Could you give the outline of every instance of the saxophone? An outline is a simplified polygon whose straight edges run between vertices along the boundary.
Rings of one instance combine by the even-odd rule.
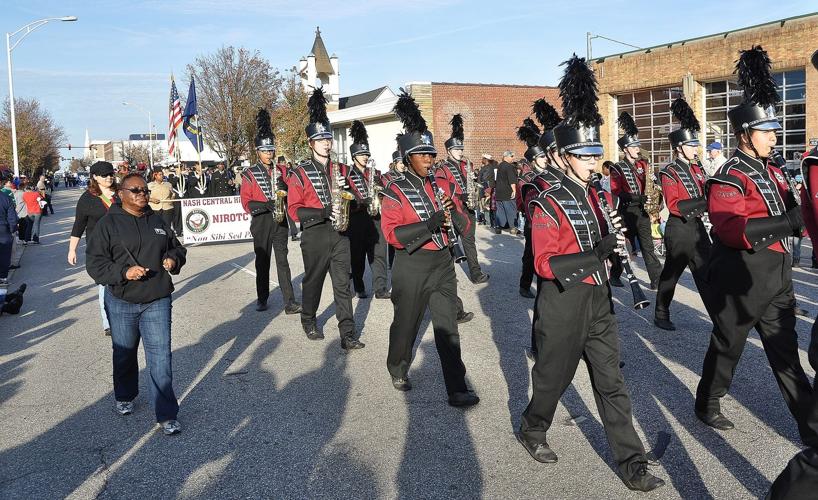
[[[655,184],[653,168],[649,166],[648,162],[640,157],[633,166],[637,167],[641,163],[645,172],[644,194],[647,199],[644,206],[644,211],[651,216],[657,216],[661,209],[661,189]]]
[[[347,231],[349,223],[349,210],[350,202],[354,199],[354,195],[347,190],[342,190],[337,180],[341,175],[340,168],[340,164],[332,161],[330,180],[332,212],[335,214],[335,218],[332,222],[333,229],[339,232]]]
[[[287,196],[287,191],[282,189],[278,189],[278,185],[279,175],[277,166],[273,163],[272,167],[273,173],[272,182],[274,190],[274,217],[276,222],[280,223],[284,220],[286,212],[285,211],[285,199]]]
[[[369,171],[368,183],[367,187],[371,200],[368,210],[370,216],[375,217],[380,214],[381,199],[380,194],[383,188],[375,183],[375,177],[377,172],[375,166],[375,160],[370,158],[367,163],[367,167]]]
[[[479,194],[477,184],[475,181],[474,170],[472,162],[466,157],[462,157],[465,162],[466,177],[465,182],[465,189],[467,196],[467,207],[473,210],[477,207],[479,201]]]

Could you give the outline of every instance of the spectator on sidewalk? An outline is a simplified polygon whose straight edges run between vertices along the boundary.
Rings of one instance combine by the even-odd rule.
[[[496,203],[495,228],[495,233],[499,235],[503,228],[510,228],[513,234],[519,233],[514,225],[517,210],[516,203],[516,190],[518,179],[516,166],[512,163],[514,159],[514,154],[511,150],[503,152],[503,161],[498,165],[496,176],[494,194]]]
[[[17,228],[17,214],[11,197],[0,194],[0,285],[8,285],[8,274],[11,263],[12,252],[14,240],[13,235]]]
[[[45,175],[41,175],[37,184],[37,190],[42,198],[44,202],[42,210],[42,215],[46,217],[49,213],[52,214],[54,213],[53,208],[51,205],[51,197],[48,191],[49,182]]]
[[[703,164],[706,173],[709,178],[716,174],[717,170],[727,161],[722,152],[722,144],[718,142],[713,142],[708,145],[706,149],[708,158]]]
[[[77,248],[83,233],[90,235],[94,230],[97,223],[107,212],[110,206],[114,203],[117,186],[113,165],[105,161],[99,161],[92,165],[90,171],[90,180],[88,188],[80,197],[77,203],[74,223],[69,242],[69,247],[67,259],[69,264],[73,266],[77,264]],[[98,285],[98,299],[104,334],[111,336],[111,330],[104,304],[104,285]]]
[[[23,197],[25,190],[25,182],[20,182],[17,184],[11,184],[14,186],[13,193],[15,201],[15,208],[17,213],[18,223],[17,232],[18,238],[24,245],[27,243],[25,237],[26,237],[28,221],[28,214],[25,202],[24,202]]]
[[[33,185],[27,183],[23,196],[23,200],[26,205],[26,209],[28,213],[27,220],[28,218],[24,241],[33,244],[39,244],[39,237],[42,212],[42,208],[45,203],[39,192],[35,190]]]
[[[150,196],[149,205],[152,210],[159,215],[168,226],[172,228],[174,217],[175,203],[171,200],[175,197],[173,189],[170,183],[164,180],[164,174],[161,167],[154,167],[152,175],[152,181],[148,185],[150,192]]]
[[[171,274],[178,274],[185,262],[186,250],[182,247],[169,226],[148,207],[149,190],[143,177],[135,172],[123,178],[118,194],[121,204],[113,204],[89,237],[86,252],[86,268],[89,275],[99,284],[106,285],[105,306],[110,313],[113,348],[113,381],[117,412],[123,415],[131,414],[139,388],[138,346],[141,338],[144,347],[156,420],[166,435],[177,434],[182,428],[176,420],[179,408],[172,384],[171,316],[173,284]]]

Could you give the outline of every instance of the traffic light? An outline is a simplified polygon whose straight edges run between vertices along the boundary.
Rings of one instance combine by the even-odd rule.
[[[68,145],[68,150],[70,151],[72,147],[70,143]]]

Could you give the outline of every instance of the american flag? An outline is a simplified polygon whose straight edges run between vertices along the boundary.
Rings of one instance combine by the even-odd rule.
[[[180,98],[175,84],[175,80],[171,76],[171,85],[169,109],[169,123],[168,146],[168,155],[173,157],[176,152],[178,144],[177,128],[182,124],[182,112]]]

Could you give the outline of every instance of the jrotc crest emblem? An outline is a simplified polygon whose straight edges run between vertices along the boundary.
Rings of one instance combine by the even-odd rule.
[[[782,175],[778,172],[774,172],[774,174],[776,178],[779,183],[785,183],[785,181]]]

